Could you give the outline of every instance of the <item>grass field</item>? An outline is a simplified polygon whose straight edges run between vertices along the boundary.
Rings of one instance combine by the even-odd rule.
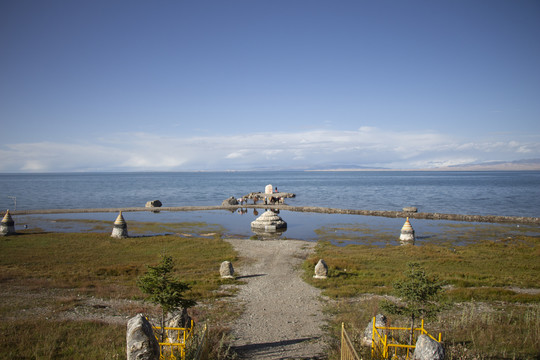
[[[140,311],[151,315],[157,313],[155,306],[142,302],[143,295],[136,286],[136,280],[150,264],[158,264],[162,254],[172,255],[176,264],[176,276],[193,286],[188,296],[202,304],[190,310],[197,323],[209,322],[212,328],[213,358],[220,359],[227,358],[227,328],[220,325],[229,322],[242,311],[222,299],[234,295],[234,290],[220,285],[240,282],[222,281],[218,272],[220,263],[225,260],[240,262],[231,246],[222,239],[219,227],[202,223],[156,224],[130,222],[130,226],[152,233],[172,233],[172,235],[112,239],[108,231],[101,233],[25,233],[0,238],[0,317],[0,359],[125,359],[125,322]],[[509,234],[492,230],[485,240],[470,242],[466,241],[410,246],[388,245],[384,246],[364,245],[335,246],[326,241],[319,242],[315,253],[304,262],[305,280],[320,288],[329,299],[326,310],[329,316],[329,359],[336,359],[338,333],[343,321],[365,359],[369,352],[360,346],[360,338],[369,320],[378,313],[380,300],[392,292],[392,283],[402,275],[408,261],[420,262],[428,273],[446,281],[445,293],[448,307],[437,318],[426,322],[429,332],[442,332],[449,359],[538,359],[540,352],[540,238],[524,233]],[[329,264],[329,279],[313,280],[313,267],[321,257]],[[390,318],[393,325],[405,325],[404,319]],[[96,224],[96,229],[107,229],[102,225]],[[470,234],[478,239],[481,234]]]
[[[170,255],[175,259],[177,277],[193,286],[187,296],[206,304],[214,304],[216,309],[220,308],[219,297],[231,295],[232,291],[217,291],[223,282],[219,276],[219,266],[223,260],[236,261],[236,255],[229,244],[221,240],[219,232],[203,237],[155,236],[114,239],[109,234],[87,233],[23,233],[0,238],[0,315],[3,320],[0,326],[0,359],[125,359],[125,325],[128,318],[140,312],[154,314],[158,311],[153,305],[142,302],[143,296],[136,284],[137,277],[146,271],[146,266],[160,262],[162,253]],[[175,229],[181,231],[207,233],[209,229],[203,224],[177,224]],[[216,316],[204,308],[191,312],[197,321],[207,321]]]
[[[360,339],[371,318],[379,312],[379,304],[385,295],[392,295],[392,283],[403,276],[407,263],[412,261],[419,262],[428,274],[435,276],[445,282],[445,310],[435,319],[429,321],[427,327],[434,333],[442,332],[448,358],[473,359],[536,359],[540,357],[540,238],[521,234],[509,237],[502,233],[483,240],[458,246],[454,244],[412,246],[387,245],[383,247],[367,245],[334,246],[327,242],[319,242],[315,253],[304,264],[306,281],[323,290],[323,294],[331,298],[327,310],[332,320],[329,326],[332,342],[332,358],[337,358],[337,343],[342,321],[346,324],[364,357],[369,357],[369,350],[360,346]],[[329,265],[329,278],[325,280],[313,279],[313,268],[321,257]],[[405,320],[387,315],[393,325],[407,326]]]

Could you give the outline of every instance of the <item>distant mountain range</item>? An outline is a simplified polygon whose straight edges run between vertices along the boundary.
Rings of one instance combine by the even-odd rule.
[[[386,171],[413,170],[422,171],[515,171],[536,170],[540,170],[540,159],[525,159],[508,162],[502,161],[496,161],[476,163],[464,164],[452,166],[441,167],[422,169],[393,169],[378,167],[370,167],[351,165],[329,165],[303,170],[310,171]]]
[[[508,170],[506,171],[529,170],[540,170],[540,159],[524,159],[509,162],[499,161],[466,164],[446,167],[437,168],[436,170],[475,171],[501,171]]]

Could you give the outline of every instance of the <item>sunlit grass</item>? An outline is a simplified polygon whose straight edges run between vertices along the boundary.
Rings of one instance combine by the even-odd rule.
[[[143,295],[136,285],[137,278],[146,271],[147,265],[159,263],[162,254],[171,255],[175,262],[175,276],[193,287],[186,295],[200,302],[214,302],[217,297],[234,293],[234,290],[216,292],[221,284],[231,282],[221,280],[219,274],[220,263],[225,260],[236,261],[236,255],[231,246],[218,236],[198,237],[185,237],[170,235],[113,239],[110,234],[88,233],[25,233],[19,235],[0,238],[0,315],[2,319],[0,349],[0,359],[125,359],[125,326],[85,319],[69,320],[62,318],[62,314],[73,314],[89,299],[97,298],[112,299],[142,299]],[[139,312],[152,313],[156,311],[152,306],[136,301],[123,303],[117,310],[124,320]],[[219,316],[203,308],[192,312],[197,320],[202,321]],[[201,225],[195,232],[208,233],[209,229]]]
[[[540,238],[521,234],[510,237],[493,235],[489,240],[459,244],[435,244],[396,246],[353,245],[337,246],[327,242],[318,243],[315,253],[307,259],[304,265],[306,281],[323,290],[323,294],[333,299],[327,310],[331,317],[328,329],[330,336],[330,359],[336,359],[341,322],[345,323],[353,340],[362,354],[369,357],[369,350],[361,346],[362,333],[372,317],[379,312],[378,304],[384,296],[392,294],[392,283],[401,277],[408,262],[417,261],[430,274],[446,282],[445,295],[448,307],[437,319],[427,323],[429,331],[435,333],[441,332],[450,358],[471,359],[508,358],[535,359],[540,353],[540,263]],[[313,279],[313,269],[320,257],[329,265],[329,278],[325,280]],[[406,320],[395,317],[390,319],[393,325],[406,326]]]

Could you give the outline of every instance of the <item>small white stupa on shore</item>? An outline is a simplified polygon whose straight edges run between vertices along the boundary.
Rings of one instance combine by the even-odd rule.
[[[9,210],[7,210],[4,217],[1,221],[0,228],[0,235],[3,236],[15,234],[14,220],[12,218],[9,212]]]
[[[116,238],[127,238],[128,236],[127,228],[127,224],[124,219],[122,215],[122,212],[120,211],[118,216],[114,223],[113,228],[111,235],[111,237]]]
[[[415,233],[414,229],[413,229],[408,217],[407,218],[401,230],[400,238],[399,238],[402,245],[410,244],[414,244],[415,240]]]

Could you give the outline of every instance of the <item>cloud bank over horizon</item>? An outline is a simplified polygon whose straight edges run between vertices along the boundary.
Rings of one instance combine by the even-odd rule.
[[[540,141],[536,135],[514,137],[513,141],[501,140],[494,136],[471,140],[448,135],[435,131],[392,131],[365,126],[355,130],[346,131],[330,130],[314,130],[299,132],[243,133],[239,135],[222,135],[185,137],[139,132],[117,133],[90,140],[64,142],[50,141],[5,144],[0,147],[0,172],[81,172],[104,171],[215,171],[238,170],[292,170],[343,168],[425,169],[494,161],[509,161],[540,158]]]

